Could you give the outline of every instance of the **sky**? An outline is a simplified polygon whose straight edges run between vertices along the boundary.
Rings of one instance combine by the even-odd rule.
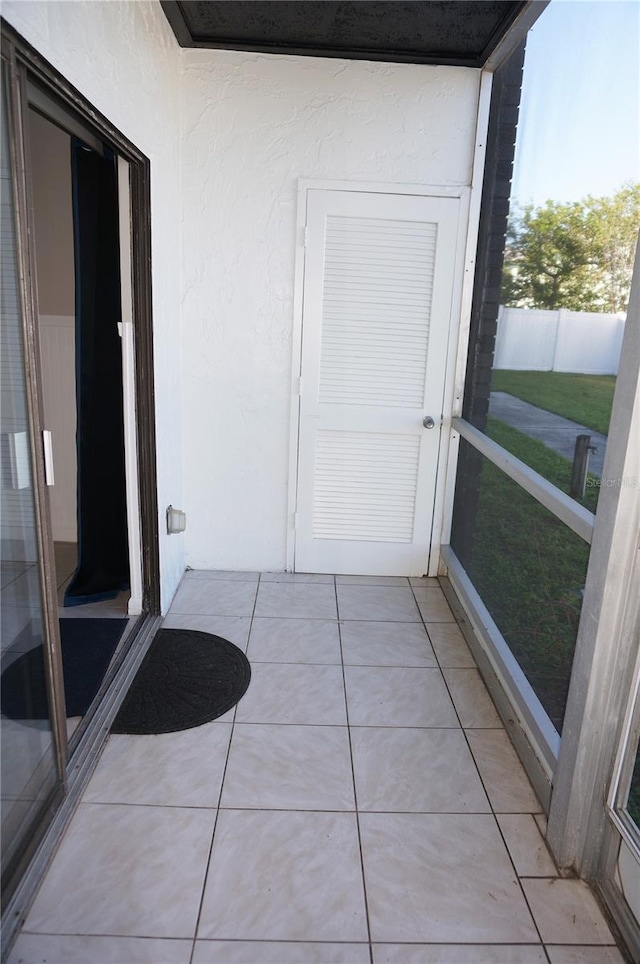
[[[516,149],[512,198],[521,203],[543,204],[545,200],[566,201],[578,200],[588,195],[601,196],[612,194],[628,181],[640,181],[640,0],[552,0],[528,35]]]

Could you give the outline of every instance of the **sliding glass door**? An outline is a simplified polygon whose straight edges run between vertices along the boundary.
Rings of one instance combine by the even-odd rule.
[[[56,747],[52,682],[52,649],[44,645],[48,635],[41,580],[42,573],[34,463],[34,430],[26,375],[23,300],[21,296],[11,149],[7,120],[7,79],[3,62],[2,85],[1,147],[1,386],[1,583],[0,592],[2,664],[1,773],[3,891],[25,852],[36,825],[62,785],[60,757]]]
[[[0,531],[2,639],[1,693],[2,809],[2,955],[29,907],[45,867],[93,769],[126,688],[158,626],[160,605],[151,304],[150,161],[3,21],[2,28],[1,317]],[[120,490],[117,501],[110,490],[101,495],[115,519],[108,524],[118,529],[119,563],[128,541],[131,593],[123,589],[115,599],[86,600],[70,609],[63,601],[75,571],[78,516],[76,476],[78,383],[79,352],[75,350],[76,287],[83,287],[82,273],[75,272],[79,250],[86,272],[110,270],[101,283],[108,317],[95,322],[97,328],[109,323],[110,349],[110,395],[101,402],[113,415],[109,428],[117,437]],[[79,210],[75,211],[71,143],[85,165],[101,166],[105,176]],[[90,248],[84,231],[73,233],[73,215],[90,217],[91,204],[107,206],[95,243]],[[83,288],[84,302],[100,296],[94,274]],[[115,592],[127,578],[120,570],[110,585],[91,590]],[[88,434],[105,439],[105,422],[88,426]],[[110,243],[108,259],[100,246],[108,232]],[[104,533],[94,529],[94,540],[104,544]]]

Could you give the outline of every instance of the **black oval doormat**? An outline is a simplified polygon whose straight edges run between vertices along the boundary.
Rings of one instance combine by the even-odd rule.
[[[157,633],[140,667],[111,728],[112,733],[125,734],[160,734],[192,728],[213,720],[224,714],[238,702],[247,690],[251,675],[250,664],[244,653],[236,646],[223,638],[203,632],[179,629],[163,629]]]

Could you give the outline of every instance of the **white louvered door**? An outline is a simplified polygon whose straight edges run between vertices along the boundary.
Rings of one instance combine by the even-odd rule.
[[[295,562],[296,571],[389,575],[420,575],[426,572],[430,546],[453,286],[459,199],[344,191],[308,190],[307,201]],[[433,416],[435,428],[424,429],[423,417]]]

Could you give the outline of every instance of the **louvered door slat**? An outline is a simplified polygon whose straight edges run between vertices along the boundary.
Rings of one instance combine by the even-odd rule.
[[[333,262],[325,272],[323,288],[323,321],[320,369],[320,402],[335,404],[354,403],[422,407],[424,393],[435,251],[437,240],[437,224],[431,223],[405,225],[402,221],[330,216],[326,218],[325,243],[330,250],[339,240],[345,251],[360,252],[386,266],[384,281],[373,271],[365,272],[348,259]],[[390,253],[396,256],[403,252],[414,260],[411,266],[404,265],[397,277],[386,260]],[[360,322],[356,327],[351,324],[351,310],[358,305]],[[369,323],[367,316],[369,306],[376,306],[375,320]],[[408,336],[405,325],[411,319],[413,332]],[[387,309],[384,319],[379,318],[382,305]],[[344,376],[345,370],[351,374],[347,380]]]
[[[296,568],[305,571],[396,575],[423,574],[427,563],[440,429],[424,433],[422,418],[430,408],[436,416],[441,413],[447,339],[458,201],[450,199],[310,190],[308,205],[308,236],[305,267],[302,368],[296,549]]]

